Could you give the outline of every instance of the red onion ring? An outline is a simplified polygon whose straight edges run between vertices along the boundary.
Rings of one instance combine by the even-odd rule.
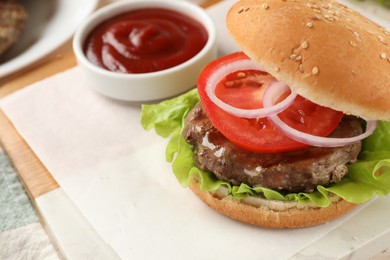
[[[253,61],[249,59],[239,60],[227,64],[221,67],[214,71],[207,81],[206,86],[206,92],[211,101],[219,107],[225,111],[235,116],[245,118],[260,118],[265,117],[269,115],[278,113],[286,109],[294,100],[296,96],[296,92],[292,90],[289,96],[282,101],[275,105],[270,106],[266,108],[265,107],[257,109],[243,109],[232,106],[224,102],[215,95],[215,89],[218,82],[224,77],[233,72],[245,70],[255,70],[264,71],[258,64]],[[282,85],[288,88],[285,84],[275,81],[267,88],[274,88],[274,85]]]
[[[267,116],[274,124],[278,129],[282,131],[287,136],[295,140],[312,146],[325,147],[338,147],[348,145],[354,143],[363,139],[371,135],[375,130],[377,125],[377,121],[373,120],[367,120],[366,131],[363,133],[357,136],[346,138],[338,138],[322,137],[316,136],[302,132],[290,127],[285,123],[275,114]],[[276,85],[272,88],[267,88],[264,94],[263,103],[263,107],[269,107],[273,106],[273,101],[277,98],[289,88],[282,85]]]

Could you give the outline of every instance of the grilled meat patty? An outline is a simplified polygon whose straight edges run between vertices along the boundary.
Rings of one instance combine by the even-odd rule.
[[[199,102],[190,112],[186,118],[183,134],[188,143],[193,145],[195,160],[200,169],[214,173],[220,179],[228,181],[235,185],[245,183],[251,186],[260,186],[277,190],[283,190],[293,192],[311,192],[319,185],[326,185],[338,181],[347,174],[348,169],[345,164],[356,160],[361,148],[360,142],[342,147],[331,148],[311,147],[299,150],[273,154],[254,153],[243,149],[235,145],[225,138],[211,123],[207,117]],[[355,117],[345,117],[331,135],[333,137],[349,137],[358,135],[362,132],[361,121]]]
[[[12,46],[17,41],[24,26],[25,22],[27,18],[27,13],[24,7],[15,0],[0,0],[0,55]]]

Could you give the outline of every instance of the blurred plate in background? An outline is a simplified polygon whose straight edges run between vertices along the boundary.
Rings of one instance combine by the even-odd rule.
[[[29,16],[27,22],[21,37],[13,48],[0,57],[0,78],[10,74],[35,62],[49,54],[71,38],[80,21],[93,11],[98,3],[98,0],[36,0],[32,1],[28,0],[22,0],[20,1],[26,8]]]

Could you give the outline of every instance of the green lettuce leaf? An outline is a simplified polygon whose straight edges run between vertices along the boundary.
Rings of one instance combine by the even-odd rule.
[[[172,163],[172,168],[175,175],[180,184],[184,187],[188,187],[191,176],[198,176],[200,180],[200,186],[203,191],[210,191],[218,189],[222,185],[227,187],[228,193],[232,196],[239,199],[244,198],[250,195],[261,195],[268,199],[287,201],[293,201],[301,203],[307,203],[311,202],[320,207],[327,207],[330,203],[329,195],[335,194],[350,202],[357,203],[362,203],[371,199],[375,196],[382,196],[387,195],[390,191],[390,122],[379,122],[377,129],[371,136],[363,141],[362,149],[357,162],[348,165],[349,173],[339,182],[326,187],[318,186],[316,191],[312,193],[284,193],[261,187],[251,187],[245,184],[239,186],[235,186],[226,181],[218,180],[213,174],[203,171],[196,167],[191,147],[184,139],[181,134],[184,124],[184,119],[188,113],[195,105],[199,101],[199,97],[196,88],[184,94],[169,100],[164,101],[158,104],[143,105],[141,115],[141,124],[147,130],[154,128],[157,134],[165,138],[170,138],[166,151],[166,160]]]

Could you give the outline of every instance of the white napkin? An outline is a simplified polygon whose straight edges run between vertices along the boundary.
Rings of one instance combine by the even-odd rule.
[[[2,100],[0,105],[17,130],[30,146],[69,197],[100,235],[115,251],[123,259],[254,259],[286,259],[326,234],[348,218],[352,213],[334,222],[315,227],[295,230],[274,230],[255,227],[236,222],[218,214],[203,204],[187,189],[182,188],[171,173],[170,165],[164,161],[166,141],[152,133],[144,131],[139,124],[140,116],[140,104],[121,102],[106,98],[94,92],[90,89],[79,68],[74,68],[32,85]],[[209,10],[220,28],[223,28],[226,10],[233,1],[225,1]],[[229,40],[220,34],[220,43],[223,50],[228,51],[230,47],[223,45]]]

